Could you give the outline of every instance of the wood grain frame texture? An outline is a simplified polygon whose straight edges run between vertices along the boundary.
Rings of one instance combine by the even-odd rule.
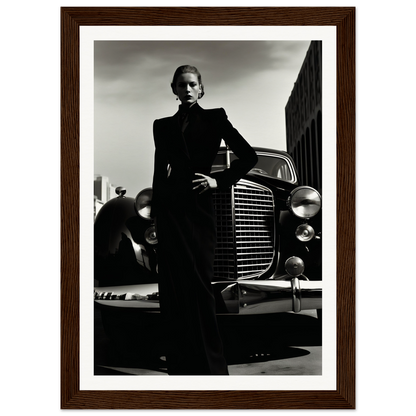
[[[61,409],[355,409],[355,7],[350,7],[243,7],[196,7],[192,8],[160,7],[132,8],[78,7],[72,8],[61,8]],[[294,26],[336,26],[337,32],[337,260],[337,373],[336,390],[332,391],[111,391],[81,391],[79,387],[80,344],[79,287],[80,268],[79,243],[79,180],[80,176],[79,115],[79,26],[169,25]]]

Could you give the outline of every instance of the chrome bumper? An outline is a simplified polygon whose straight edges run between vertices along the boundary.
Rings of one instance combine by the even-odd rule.
[[[322,309],[322,289],[321,282],[304,281],[297,278],[293,278],[289,281],[239,281],[230,283],[222,282],[214,283],[214,291],[216,295],[218,314],[229,313],[245,315],[267,314],[292,311],[293,312],[299,312],[303,310],[318,309]]]
[[[314,309],[322,309],[322,281],[305,281],[294,277],[290,281],[276,280],[259,281],[245,280],[226,282],[214,282],[213,286],[217,308],[217,314],[233,314],[248,315],[267,314],[283,312],[299,312]],[[97,305],[108,307],[140,309],[144,312],[159,312],[158,288],[157,284],[110,287],[96,287],[94,297]]]

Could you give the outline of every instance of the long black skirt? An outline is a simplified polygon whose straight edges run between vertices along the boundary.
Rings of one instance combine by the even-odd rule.
[[[162,315],[166,324],[167,332],[167,357],[168,373],[172,375],[228,375],[227,365],[223,353],[223,349],[216,318],[215,301],[212,287],[214,255],[216,242],[216,225],[211,190],[200,194],[189,191],[174,196],[165,200],[165,205],[158,210],[157,218],[159,277],[159,289]]]

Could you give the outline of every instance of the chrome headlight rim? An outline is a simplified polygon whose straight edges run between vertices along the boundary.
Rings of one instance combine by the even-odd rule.
[[[150,215],[151,209],[151,205],[152,197],[153,193],[152,188],[145,188],[136,195],[134,206],[137,214],[142,218],[147,220],[151,220],[152,219]]]
[[[148,244],[153,245],[157,245],[158,243],[156,229],[155,225],[151,225],[145,232],[145,239]]]
[[[289,209],[296,217],[306,220],[312,218],[317,215],[320,211],[322,206],[322,198],[319,192],[315,188],[308,186],[299,186],[292,190],[286,202]],[[312,209],[306,211],[306,204],[299,203],[303,201],[314,201],[314,203],[309,205]],[[308,197],[302,196],[302,192],[309,193]]]
[[[310,225],[306,223],[299,225],[296,230],[295,233],[297,239],[302,242],[308,242],[315,238],[315,232],[314,228]]]

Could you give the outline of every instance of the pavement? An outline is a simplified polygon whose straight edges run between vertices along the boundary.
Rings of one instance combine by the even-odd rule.
[[[226,351],[226,356],[230,375],[322,375],[322,349],[320,325],[316,315],[316,311],[311,311],[304,314],[279,314],[279,316],[264,316],[261,320],[243,319],[236,317],[232,320],[227,317],[219,317],[219,323],[224,336],[224,344]],[[167,375],[165,359],[162,351],[158,351],[158,347],[153,347],[150,353],[138,353],[137,345],[129,340],[123,339],[117,342],[107,336],[103,326],[101,310],[96,307],[94,311],[94,375]],[[148,339],[153,334],[142,334]]]

